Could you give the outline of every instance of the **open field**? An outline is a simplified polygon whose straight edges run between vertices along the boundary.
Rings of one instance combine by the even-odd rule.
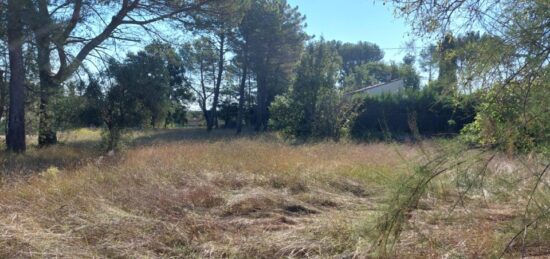
[[[404,182],[433,157],[448,153],[448,163],[471,156],[472,164],[453,167],[430,183],[415,209],[406,213],[408,221],[390,257],[413,258],[465,258],[498,257],[521,226],[526,205],[533,190],[533,176],[540,166],[535,158],[514,159],[501,155],[478,154],[474,151],[449,153],[457,144],[447,140],[432,140],[414,144],[391,144],[385,143],[363,144],[326,142],[293,146],[271,135],[235,137],[232,132],[216,131],[208,135],[201,130],[188,129],[184,130],[167,130],[133,134],[124,152],[109,156],[98,151],[100,135],[97,131],[84,130],[62,134],[61,139],[65,144],[41,150],[32,149],[24,155],[0,154],[4,176],[0,190],[0,257],[123,258],[154,258],[159,257],[194,258],[268,258],[281,257],[362,258],[380,255],[376,245],[381,235],[381,219],[392,206]],[[523,251],[526,256],[541,257],[550,256],[550,220],[543,218],[527,234],[525,241],[511,244],[507,256],[516,257]],[[467,182],[480,182],[465,172],[489,160],[481,184],[463,185]],[[550,200],[546,194],[536,192],[538,201]],[[542,210],[547,204],[537,202],[533,210]],[[539,186],[548,188],[547,174]]]

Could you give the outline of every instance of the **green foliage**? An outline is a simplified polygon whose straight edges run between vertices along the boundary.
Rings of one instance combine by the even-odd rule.
[[[292,8],[285,0],[261,0],[252,2],[250,7],[239,26],[240,33],[246,42],[247,54],[247,59],[250,68],[255,75],[257,86],[256,130],[266,130],[269,117],[268,107],[277,95],[285,93],[291,84],[294,74],[294,68],[298,62],[308,36],[304,31],[305,25],[305,18],[296,8]]]
[[[104,97],[102,92],[101,87],[96,80],[92,79],[86,88],[84,95],[84,107],[80,114],[80,121],[83,127],[99,127],[103,125],[102,114],[103,105],[103,101]]]
[[[129,53],[125,61],[121,63],[114,60],[111,61],[108,73],[116,82],[107,91],[103,108],[103,118],[109,132],[107,148],[116,148],[116,143],[125,128],[134,127],[149,127],[166,126],[171,122],[180,123],[185,120],[181,117],[185,112],[185,103],[192,97],[187,89],[188,85],[184,76],[185,72],[181,58],[169,44],[153,43],[137,54]]]
[[[348,139],[352,138],[352,132],[354,124],[358,117],[361,113],[361,106],[363,102],[363,98],[355,96],[349,96],[346,100],[342,101],[339,108],[340,112],[339,120],[340,130],[340,137]]]
[[[238,112],[238,103],[232,102],[229,100],[224,100],[220,105],[218,115],[219,119],[223,120],[224,122],[224,128],[234,128],[236,125],[237,118]]]
[[[339,107],[341,100],[340,93],[335,89],[327,88],[329,89],[321,89],[315,106],[315,114],[312,125],[312,136],[316,138],[330,138],[336,140],[340,138],[341,122],[339,117],[341,113]]]
[[[53,99],[53,109],[54,123],[55,128],[63,130],[72,129],[83,127],[99,127],[103,125],[102,114],[103,93],[98,82],[92,79],[84,88],[84,83],[80,81],[79,86],[75,87],[74,83],[72,82],[67,85],[68,90],[68,94],[60,95]]]
[[[420,77],[415,69],[413,64],[407,64],[405,63],[399,66],[399,74],[400,78],[402,78],[404,82],[404,86],[411,89],[418,90],[420,87]]]
[[[187,117],[187,113],[188,113],[187,107],[177,105],[176,107],[172,106],[170,110],[166,119],[165,126],[165,128],[169,126],[178,126],[180,127],[186,125],[188,121]]]
[[[548,100],[550,100],[549,82],[550,76],[545,79],[534,81],[529,84],[525,83],[513,83],[506,87],[495,87],[491,89],[484,95],[482,104],[480,106],[478,115],[475,121],[463,130],[463,134],[465,139],[470,143],[485,146],[496,147],[507,152],[513,153],[517,151],[524,152],[534,150],[545,153],[549,153],[548,147],[550,143],[550,112],[548,108]],[[526,90],[524,87],[529,87],[528,91],[529,95],[525,96]]]
[[[417,34],[421,35],[438,33],[442,31],[448,31],[452,28],[464,28],[468,30],[475,28],[484,28],[487,34],[482,36],[475,33],[468,33],[457,39],[448,34],[439,46],[439,58],[441,86],[453,86],[452,82],[458,82],[459,86],[467,86],[470,90],[480,88],[485,90],[482,104],[475,124],[467,128],[464,132],[470,134],[466,138],[479,144],[491,146],[510,152],[540,150],[548,150],[548,117],[548,89],[550,49],[550,37],[548,22],[550,15],[550,2],[546,0],[520,1],[494,1],[490,4],[478,0],[450,1],[393,0],[396,10],[410,21]]]
[[[86,108],[85,101],[84,97],[75,95],[70,95],[66,96],[58,96],[53,104],[54,110],[53,114],[55,122],[55,127],[58,129],[72,129],[77,128],[82,126],[82,113]]]
[[[399,78],[403,78],[410,93],[399,97],[387,96],[379,103],[370,103],[369,107],[373,112],[364,113],[365,103],[360,104],[355,97],[347,98],[344,102],[341,97],[341,89],[337,89],[336,85],[341,75],[342,67],[339,45],[321,40],[308,46],[297,71],[296,79],[293,86],[287,94],[277,98],[270,108],[271,116],[271,126],[289,136],[300,139],[317,138],[330,138],[337,139],[342,136],[352,136],[358,138],[364,138],[363,134],[367,134],[374,129],[378,132],[382,132],[378,124],[381,120],[379,116],[384,116],[383,109],[394,113],[395,121],[400,121],[400,115],[406,115],[402,121],[406,127],[401,127],[400,122],[393,122],[391,131],[404,132],[409,129],[410,116],[408,112],[412,107],[423,106],[415,101],[424,95],[415,93],[419,86],[419,78],[413,66],[413,62],[398,65],[394,63],[388,65],[382,62],[371,62],[366,56],[364,60],[347,61],[350,71],[345,80],[346,89],[350,87],[362,87],[377,83]],[[432,92],[433,98],[424,102],[435,102],[435,96]],[[446,116],[444,122],[446,123],[450,120],[450,116]],[[406,110],[401,112],[402,107]],[[369,125],[373,123],[377,126]]]
[[[382,82],[387,82],[399,78],[399,69],[396,63],[387,64],[383,62],[372,62],[365,64],[359,65],[351,68],[351,70],[348,74],[344,79],[344,87],[348,90],[354,90],[376,84]]]
[[[272,113],[271,124],[274,128],[282,131],[288,135],[301,139],[306,139],[310,137],[319,138],[338,138],[339,133],[338,118],[338,106],[340,101],[339,94],[336,88],[337,77],[341,65],[341,61],[335,48],[323,40],[312,43],[307,46],[306,51],[297,70],[297,76],[294,85],[286,96],[277,98],[271,107],[270,112]]]
[[[336,48],[339,54],[342,59],[342,80],[351,75],[356,67],[370,63],[382,61],[384,54],[377,44],[367,42],[349,43],[343,43],[339,42],[329,42],[329,44],[333,44]]]
[[[481,126],[482,119],[479,113],[475,115],[474,121],[464,126],[464,127],[460,132],[460,138],[463,142],[473,146],[481,145],[482,146],[487,146],[495,141],[492,138],[488,139],[482,138],[481,131],[482,133],[482,124]]]
[[[458,81],[457,76],[457,71],[458,67],[457,60],[458,58],[454,50],[457,48],[456,38],[450,33],[446,34],[439,44],[438,51],[439,49],[439,72],[438,81],[440,86],[444,86],[443,92],[447,95],[453,96],[457,94],[457,85]]]
[[[300,120],[300,118],[304,117],[303,110],[297,109],[293,105],[293,100],[286,95],[280,95],[275,97],[275,100],[271,104],[269,110],[271,115],[270,122],[270,126],[273,130],[277,130],[282,132],[286,136],[293,136],[295,133],[297,125],[296,121]]]

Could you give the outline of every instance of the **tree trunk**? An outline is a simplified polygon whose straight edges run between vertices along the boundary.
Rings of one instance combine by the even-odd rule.
[[[247,63],[245,60],[243,63],[243,67],[242,76],[239,89],[239,103],[237,121],[237,126],[236,124],[237,130],[237,134],[239,134],[242,132],[242,128],[244,113],[245,93],[246,82],[247,76]]]
[[[211,131],[213,126],[218,127],[217,108],[219,101],[219,96],[224,69],[225,57],[225,33],[219,33],[219,40],[220,46],[219,51],[218,68],[216,80],[214,89],[212,106],[211,111],[210,117],[211,121],[208,128],[208,131]]]
[[[248,83],[248,87],[247,102],[247,107],[249,111],[252,110],[252,104],[253,100],[252,91],[252,84],[251,80],[252,74],[251,76],[249,72],[249,74],[247,79]],[[251,123],[251,120],[250,121]]]
[[[39,130],[38,143],[40,147],[52,145],[57,143],[57,137],[53,125],[53,117],[51,113],[51,98],[59,86],[59,85],[54,82],[51,76],[50,49],[50,42],[47,35],[36,39],[37,44],[39,77],[40,81],[39,116]]]
[[[205,119],[207,130],[207,131],[211,131],[212,129],[211,121],[210,116],[210,111],[208,111],[205,107],[203,110],[203,116]]]
[[[265,80],[264,75],[260,75],[258,79],[257,90],[257,109],[256,114],[257,118],[255,128],[256,131],[263,131],[267,130],[267,92],[266,85],[267,81]]]
[[[200,96],[199,101],[199,105],[202,111],[204,119],[206,123],[207,131],[211,131],[211,124],[210,126],[211,121],[209,116],[209,112],[207,107],[207,103],[206,101],[207,97],[205,81],[205,75],[204,77],[205,70],[203,61],[201,59],[200,70],[200,76],[201,90],[199,94]]]
[[[10,80],[9,84],[10,92],[8,128],[6,142],[8,151],[19,152],[24,152],[26,148],[25,137],[25,106],[24,108],[25,96],[24,80],[25,78],[23,56],[23,25],[21,20],[22,15],[22,2],[19,0],[8,0],[7,14],[8,18],[8,44],[9,52],[10,74]]]
[[[49,26],[52,23],[48,9],[48,5],[47,1],[42,0],[38,2],[38,19],[37,17],[38,24],[33,24],[33,28],[36,42],[37,54],[37,62],[39,74],[40,87],[39,100],[39,130],[38,143],[40,147],[52,145],[57,143],[57,137],[53,125],[53,117],[51,113],[51,99],[55,92],[58,88],[59,84],[54,82],[53,78],[50,55],[51,51],[51,33],[45,33],[44,28]]]
[[[157,122],[156,124],[157,118],[157,117],[154,113],[151,117],[151,121],[150,125],[152,129],[155,129],[157,126]]]
[[[6,106],[7,88],[7,87],[4,80],[4,71],[0,70],[0,120],[3,118]]]

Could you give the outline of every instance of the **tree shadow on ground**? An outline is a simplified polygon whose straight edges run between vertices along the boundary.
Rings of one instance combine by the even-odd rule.
[[[62,143],[53,146],[41,148],[30,146],[25,154],[17,154],[4,151],[0,152],[0,175],[6,177],[31,175],[45,171],[50,168],[65,169],[76,169],[85,165],[97,159],[102,153],[98,147],[100,141],[85,140],[87,141],[78,141],[66,143]]]
[[[107,153],[101,147],[101,138],[85,139],[66,138],[61,140],[60,144],[44,148],[38,148],[35,144],[31,143],[26,153],[22,154],[16,154],[4,151],[0,151],[0,177],[7,179],[12,177],[16,177],[32,175],[43,172],[51,168],[55,168],[61,170],[75,170],[92,162],[96,161]],[[137,137],[131,137],[127,147],[132,148],[136,148],[176,142],[213,142],[247,138],[255,138],[261,135],[263,137],[270,134],[259,134],[251,130],[244,131],[239,135],[236,134],[234,129],[220,129],[209,132],[202,128],[181,128],[179,129],[157,129],[131,133],[137,135]],[[108,160],[116,161],[118,155]]]
[[[181,129],[157,129],[149,131],[145,135],[138,137],[133,140],[131,145],[135,147],[146,146],[175,142],[214,142],[241,139],[251,139],[264,134],[257,133],[251,130],[247,130],[238,135],[236,133],[234,129],[219,129],[208,132],[202,128],[183,128]]]

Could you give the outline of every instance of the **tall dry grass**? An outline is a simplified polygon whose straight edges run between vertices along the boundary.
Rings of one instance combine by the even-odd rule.
[[[98,257],[149,258],[165,257],[198,258],[348,257],[375,256],[373,244],[379,234],[376,227],[398,185],[406,178],[413,176],[415,166],[423,161],[427,152],[438,152],[436,148],[440,143],[425,143],[428,147],[423,149],[416,145],[379,143],[373,144],[334,143],[330,142],[299,145],[292,145],[270,135],[236,137],[221,130],[210,135],[196,130],[171,130],[136,133],[126,151],[113,157],[103,156],[92,147],[98,145],[99,136],[94,133],[68,135],[65,145],[41,150],[33,150],[24,156],[3,155],[2,165],[7,175],[0,190],[0,258],[47,257],[92,258]],[[503,210],[509,207],[486,207],[474,214],[459,210],[467,217],[477,217],[475,222],[442,215],[458,194],[450,188],[456,179],[449,177],[429,186],[430,192],[422,198],[420,209],[409,215],[417,222],[404,229],[402,242],[398,244],[398,255],[410,257],[443,257],[452,246],[454,255],[471,256],[486,256],[495,254],[495,250],[486,248],[502,244],[504,231],[501,227],[514,220],[517,212]],[[504,205],[510,203],[510,197],[500,196]],[[24,171],[29,177],[15,177]]]

